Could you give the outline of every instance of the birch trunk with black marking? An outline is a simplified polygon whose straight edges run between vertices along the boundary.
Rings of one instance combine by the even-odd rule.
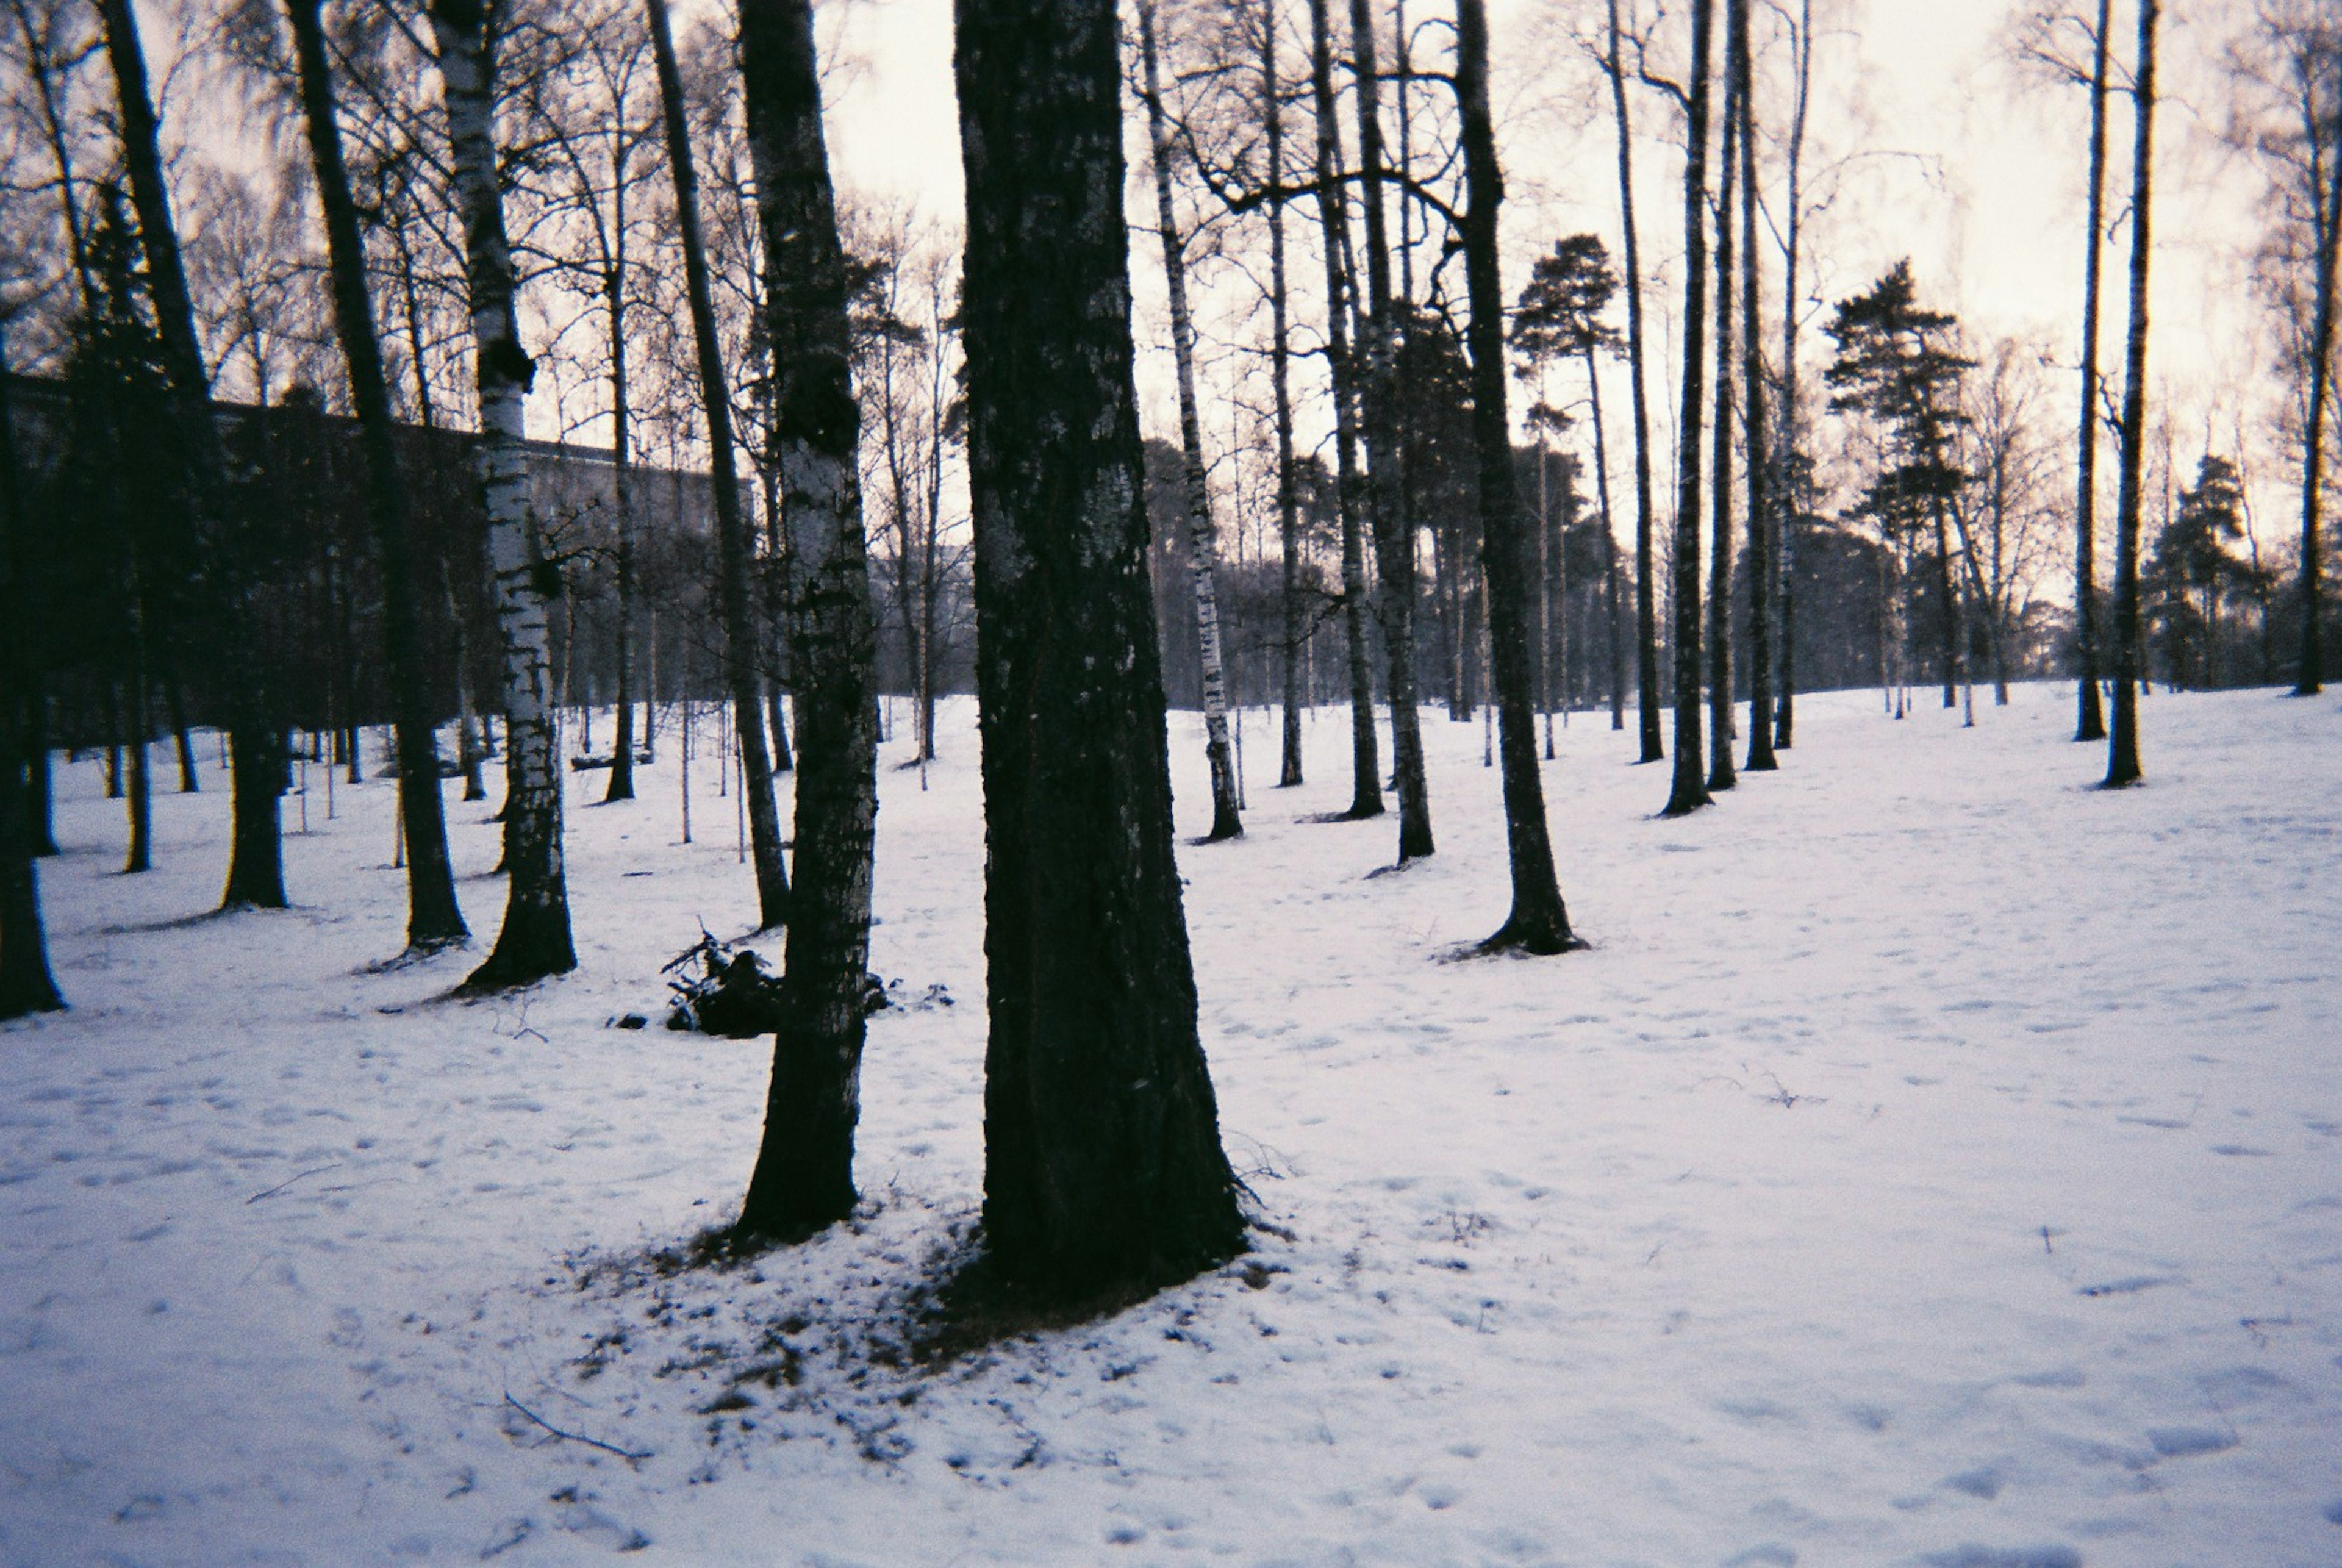
[[[612,398],[612,454],[616,544],[614,569],[616,595],[616,706],[613,761],[605,803],[633,799],[636,751],[634,630],[637,544],[636,534],[627,355],[626,269],[627,179],[624,165],[627,144],[623,133],[614,138],[612,253],[604,281]]]
[[[305,128],[326,232],[334,306],[366,467],[366,502],[380,575],[385,667],[394,704],[400,818],[405,848],[409,901],[408,948],[426,951],[464,942],[469,934],[457,904],[445,827],[435,719],[421,654],[407,498],[395,448],[395,422],[366,276],[366,264],[341,145],[321,19],[322,0],[285,0],[294,35]]]
[[[1216,1101],[1197,1032],[1196,998],[1173,842],[1163,694],[1146,564],[1148,534],[1133,371],[1116,22],[1112,0],[957,0],[956,70],[967,207],[965,303],[979,698],[987,844],[986,904],[990,1027],[986,1066],[984,1233],[989,1265],[1007,1286],[1046,1303],[1094,1302],[1181,1279],[1226,1258],[1244,1244],[1236,1184],[1219,1142]]]
[[[684,99],[666,0],[646,0],[660,82],[680,241],[708,442],[717,538],[719,612],[724,630],[724,664],[743,774],[751,854],[757,884],[758,929],[774,929],[786,923],[789,899],[788,875],[783,858],[759,677],[759,644],[751,613],[752,541],[740,500],[728,385],[725,379],[698,207],[697,185]]]
[[[492,591],[502,649],[506,797],[502,814],[508,891],[502,925],[489,957],[465,983],[473,990],[522,985],[575,968],[564,863],[562,794],[549,644],[548,597],[558,586],[557,573],[541,558],[530,508],[523,407],[536,368],[518,340],[514,268],[505,228],[494,127],[493,56],[483,0],[430,0],[448,123],[455,191],[465,237],[466,284],[475,343],[478,434],[475,448],[485,512]]]
[[[2134,131],[2128,313],[2121,439],[2115,594],[2115,687],[2105,786],[2111,788],[2137,784],[2142,776],[2137,741],[2137,705],[2141,672],[2138,541],[2145,438],[2146,374],[2147,342],[2157,29],[2160,0],[2139,0],[2134,89]]]
[[[1363,320],[1362,420],[1367,452],[1367,486],[1378,568],[1378,600],[1386,657],[1386,694],[1391,715],[1395,784],[1399,803],[1398,864],[1430,855],[1435,850],[1422,743],[1416,670],[1414,619],[1416,547],[1406,502],[1399,435],[1395,318],[1384,196],[1385,173],[1379,115],[1379,71],[1370,0],[1351,0],[1352,50],[1356,88],[1367,296]]]
[[[1606,74],[1609,79],[1616,125],[1623,240],[1636,491],[1636,655],[1640,762],[1663,760],[1656,633],[1656,570],[1654,533],[1654,492],[1645,364],[1645,338],[1631,153],[1632,136],[1622,57],[1618,0],[1608,0]]]
[[[1686,290],[1680,422],[1677,441],[1676,508],[1673,584],[1675,616],[1675,755],[1670,794],[1662,814],[1676,817],[1712,803],[1703,776],[1700,724],[1701,658],[1700,439],[1704,426],[1707,251],[1706,222],[1709,85],[1713,27],[1713,0],[1693,0],[1684,194]]]
[[[866,1021],[876,786],[876,624],[867,564],[857,458],[861,420],[852,385],[848,278],[824,137],[818,66],[810,0],[742,0],[739,12],[741,70],[765,265],[765,318],[773,366],[773,428],[794,584],[786,623],[797,716],[795,801],[796,871],[785,950],[781,1008],[761,1146],[739,1223],[744,1232],[775,1236],[802,1235],[849,1215],[856,1200],[852,1167]]]
[[[1172,182],[1170,134],[1162,100],[1154,0],[1137,0],[1142,64],[1158,230],[1168,291],[1180,420],[1182,464],[1187,505],[1187,555],[1197,625],[1201,688],[1213,807],[1210,842],[1238,836],[1242,832],[1228,729],[1226,683],[1216,594],[1216,534],[1211,509],[1195,376],[1194,329],[1186,289],[1184,247],[1176,219]]]
[[[1316,126],[1315,185],[1322,233],[1327,297],[1326,355],[1335,419],[1337,501],[1341,530],[1345,642],[1352,716],[1353,800],[1343,816],[1360,820],[1384,812],[1366,624],[1368,609],[1365,561],[1366,495],[1357,461],[1357,386],[1349,325],[1354,308],[1354,277],[1347,262],[1350,250],[1346,197],[1342,182],[1339,124],[1332,80],[1332,54],[1327,0],[1311,0],[1313,95]]]
[[[1533,554],[1518,503],[1507,405],[1506,330],[1498,246],[1498,207],[1504,196],[1487,92],[1487,27],[1483,0],[1457,0],[1456,87],[1467,195],[1463,234],[1469,312],[1474,435],[1477,460],[1482,560],[1486,577],[1491,682],[1496,708],[1513,904],[1502,926],[1481,944],[1484,951],[1519,950],[1539,954],[1564,952],[1574,944],[1552,857],[1536,746],[1535,699],[1536,654],[1531,647]]]
[[[226,462],[211,407],[209,383],[173,219],[137,24],[130,0],[98,0],[106,49],[115,83],[122,155],[127,169],[174,413],[185,444],[189,507],[223,640],[228,650],[227,701],[233,771],[231,854],[222,908],[285,906],[278,807],[286,783],[283,739],[272,714],[267,673],[256,658],[255,595],[228,534]]]

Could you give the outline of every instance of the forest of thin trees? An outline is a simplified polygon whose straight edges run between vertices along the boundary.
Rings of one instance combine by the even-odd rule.
[[[964,213],[859,195],[832,166],[837,61],[810,0],[0,0],[0,1018],[59,1006],[38,914],[55,756],[99,752],[128,822],[126,873],[153,864],[152,792],[200,789],[199,752],[227,759],[225,909],[286,904],[281,818],[295,777],[396,775],[411,955],[466,947],[465,993],[525,986],[576,966],[562,844],[565,796],[620,802],[694,710],[719,714],[756,886],[738,920],[786,944],[765,1142],[730,1245],[795,1241],[850,1213],[882,737],[936,760],[939,699],[973,692],[980,712],[991,988],[986,1097],[987,1287],[1083,1301],[1184,1276],[1242,1244],[1237,1183],[1220,1148],[1171,834],[1171,780],[1211,794],[1213,853],[1242,854],[1244,814],[1302,779],[1305,717],[1348,725],[1346,820],[1380,817],[1400,864],[1438,850],[1422,726],[1472,723],[1502,787],[1512,903],[1476,950],[1561,954],[1575,944],[1547,815],[1557,725],[1632,730],[1656,813],[1689,814],[1794,764],[1799,694],[1869,687],[1893,718],[1937,703],[1972,725],[2018,681],[2065,680],[2109,787],[2151,772],[2154,687],[2323,686],[2342,602],[2330,579],[2337,272],[2342,244],[2342,18],[2320,0],[2257,0],[2227,13],[2214,58],[2224,147],[2264,195],[2242,260],[2280,396],[2185,422],[2159,389],[2149,308],[2172,34],[2158,0],[2018,9],[2000,40],[2008,81],[2088,128],[2040,155],[2087,194],[2063,329],[2011,336],[1962,320],[1954,280],[1911,258],[1826,293],[1836,210],[1876,149],[1814,145],[1814,106],[1848,94],[1837,4],[1616,0],[1556,7],[1529,41],[1494,36],[1481,0],[958,0],[953,21]],[[1534,233],[1507,195],[1521,62],[1577,81],[1587,228]],[[455,788],[501,811],[501,909],[452,877],[443,800]],[[1166,706],[1201,711],[1203,754],[1166,749]]]

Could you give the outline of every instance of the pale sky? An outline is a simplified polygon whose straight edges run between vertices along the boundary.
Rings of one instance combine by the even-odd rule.
[[[1842,25],[1819,29],[1807,180],[1851,150],[1867,151],[1838,175],[1846,195],[1808,239],[1806,283],[1826,299],[1856,292],[1900,256],[1910,255],[1926,298],[1957,311],[1979,337],[2037,334],[2057,363],[2071,367],[2077,355],[2087,94],[2077,88],[2017,87],[1996,46],[2013,0],[1842,0],[1816,6]],[[2180,460],[2191,470],[2214,385],[2269,394],[2267,355],[2238,253],[2255,236],[2256,174],[2218,145],[2224,105],[2206,87],[2236,6],[2211,0],[2167,4],[2161,48],[2165,100],[2158,114],[2150,371],[2179,430]],[[1509,288],[1517,289],[1531,258],[1560,234],[1592,228],[1618,248],[1614,145],[1606,99],[1566,32],[1598,20],[1598,0],[1491,0],[1496,99],[1511,196],[1503,215]],[[825,25],[844,74],[833,85],[831,153],[845,185],[919,201],[930,213],[956,215],[961,192],[946,0],[857,0],[826,8]],[[1680,163],[1662,144],[1675,133],[1659,98],[1637,95],[1637,185],[1647,269],[1680,255]],[[1142,387],[1152,430],[1172,429],[1160,278],[1149,234],[1134,243],[1134,276],[1141,318]],[[2119,373],[2127,228],[2106,250],[2105,365]],[[2109,215],[2127,210],[2130,115],[2127,98],[2110,107]],[[2252,473],[2267,516],[2282,511],[2283,473],[2268,455]],[[2134,11],[2127,0],[2115,5],[2118,58],[2130,53]],[[1646,299],[1659,309],[1680,294],[1672,271]],[[1828,345],[1809,335],[1804,355],[1810,373]],[[2226,446],[2233,413],[2220,409],[2214,438]],[[1444,15],[1439,0],[1416,0],[1415,16]],[[2057,383],[2057,403],[2073,405],[2070,376]],[[1624,373],[1605,397],[1623,408]]]

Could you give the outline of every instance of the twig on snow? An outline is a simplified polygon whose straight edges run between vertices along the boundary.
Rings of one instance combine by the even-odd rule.
[[[248,1206],[284,1190],[297,1182],[307,1177],[338,1168],[341,1163],[336,1162],[301,1172],[275,1185],[249,1196],[245,1201]]]
[[[634,1464],[653,1456],[653,1451],[632,1451],[587,1436],[556,1427],[515,1399],[507,1390],[504,1394],[505,1402],[529,1421],[556,1437],[583,1443],[622,1458]]]

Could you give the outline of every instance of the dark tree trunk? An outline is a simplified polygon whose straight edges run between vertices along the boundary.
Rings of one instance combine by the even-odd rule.
[[[1736,380],[1734,372],[1735,203],[1738,170],[1741,95],[1746,83],[1741,51],[1746,34],[1738,25],[1743,0],[1726,0],[1726,42],[1716,224],[1716,277],[1715,423],[1710,478],[1713,508],[1706,627],[1708,667],[1709,770],[1706,784],[1711,793],[1732,789],[1737,784],[1732,746],[1735,722],[1732,614],[1736,546],[1731,488]]]
[[[1657,659],[1653,487],[1645,365],[1645,345],[1636,221],[1633,195],[1631,127],[1622,59],[1617,0],[1608,0],[1607,65],[1617,136],[1617,161],[1621,205],[1636,492],[1636,624],[1639,761],[1648,763],[1663,760],[1659,674]]]
[[[1677,446],[1676,544],[1674,565],[1675,634],[1675,755],[1671,790],[1663,814],[1680,816],[1711,803],[1703,774],[1700,726],[1700,437],[1704,427],[1706,265],[1706,215],[1710,61],[1713,29],[1713,0],[1691,0],[1692,45],[1687,100],[1686,155],[1684,180],[1686,295],[1680,424]]]
[[[60,851],[54,836],[54,789],[48,738],[48,695],[35,671],[28,671],[23,682],[24,718],[24,764],[26,773],[28,852],[34,859],[55,856]]]
[[[636,554],[631,454],[629,393],[626,357],[625,256],[626,182],[622,165],[614,170],[613,256],[604,285],[608,322],[613,407],[613,483],[616,519],[616,706],[613,763],[605,802],[628,801],[635,797],[634,633]]]
[[[1798,434],[1797,315],[1801,222],[1801,164],[1809,95],[1811,50],[1811,0],[1801,0],[1797,33],[1795,106],[1787,159],[1787,209],[1783,245],[1785,274],[1782,325],[1781,465],[1774,491],[1775,538],[1780,588],[1779,698],[1773,741],[1777,749],[1788,749],[1793,745],[1795,712],[1796,583],[1798,536],[1803,509],[1800,471],[1797,461]]]
[[[421,650],[407,500],[396,457],[393,413],[365,274],[365,259],[341,146],[321,21],[322,0],[285,0],[295,38],[305,120],[327,236],[335,311],[366,465],[366,500],[381,578],[384,648],[395,718],[400,818],[407,862],[409,902],[408,946],[425,951],[462,943],[469,936],[456,900],[445,821],[435,721]]]
[[[1536,748],[1531,598],[1533,554],[1518,505],[1507,407],[1505,305],[1498,254],[1498,208],[1504,194],[1487,96],[1487,29],[1483,0],[1457,0],[1456,85],[1468,200],[1463,232],[1470,317],[1473,414],[1488,616],[1491,678],[1496,707],[1512,892],[1512,907],[1503,925],[1481,944],[1485,951],[1519,949],[1538,954],[1563,952],[1574,944],[1553,862]]]
[[[576,967],[565,886],[561,782],[553,712],[546,581],[552,574],[532,534],[524,432],[524,401],[536,369],[517,337],[513,264],[505,229],[494,128],[493,58],[482,0],[432,0],[457,205],[465,237],[466,284],[475,341],[475,379],[479,431],[475,451],[486,520],[497,623],[503,647],[503,709],[506,786],[502,817],[508,902],[490,957],[464,983],[472,991],[525,984]]]
[[[200,787],[185,711],[184,685],[175,659],[169,666],[165,678],[168,715],[174,734],[180,794],[198,794]]]
[[[2149,274],[2157,0],[2140,0],[2137,24],[2128,308],[2117,523],[2115,615],[2115,689],[2106,787],[2132,785],[2142,778],[2137,743],[2137,702],[2141,678],[2138,564],[2141,474],[2144,453]]]
[[[986,903],[990,1030],[986,1061],[985,1233],[990,1262],[1008,1285],[1047,1301],[1091,1300],[1184,1278],[1240,1249],[1244,1229],[1196,1026],[1196,998],[1174,853],[1164,705],[1146,564],[1148,532],[1132,366],[1116,24],[1110,0],[958,0],[956,66],[967,198],[965,302],[983,771],[988,847]]]
[[[796,878],[785,950],[782,1009],[760,1152],[739,1224],[746,1233],[781,1236],[806,1233],[848,1215],[856,1199],[852,1164],[865,1027],[876,794],[876,622],[865,545],[857,462],[860,423],[852,386],[848,285],[825,145],[810,0],[745,0],[739,11],[742,77],[765,255],[766,322],[774,376],[774,433],[798,591],[787,624],[799,724],[795,804]]]
[[[1414,623],[1416,551],[1399,448],[1395,316],[1383,192],[1385,178],[1379,114],[1379,73],[1369,0],[1350,0],[1361,160],[1368,298],[1364,321],[1362,411],[1367,454],[1367,485],[1378,567],[1380,614],[1386,664],[1386,694],[1391,714],[1395,783],[1399,800],[1399,864],[1433,854],[1434,843],[1423,753],[1416,670]]]
[[[1282,601],[1281,695],[1283,714],[1278,788],[1298,787],[1303,782],[1302,663],[1305,624],[1301,592],[1300,531],[1295,472],[1285,215],[1287,198],[1284,183],[1283,121],[1276,25],[1276,0],[1262,0],[1262,110],[1266,147],[1271,281],[1271,374],[1273,385]]]
[[[761,707],[758,644],[750,607],[752,541],[740,503],[728,387],[724,375],[698,210],[696,172],[666,0],[646,0],[658,65],[686,281],[697,354],[716,515],[719,611],[724,627],[726,676],[737,734],[757,889],[759,929],[773,929],[786,923],[789,899],[787,873],[782,855],[771,759]]]
[[[1214,818],[1206,840],[1216,842],[1242,835],[1226,711],[1226,685],[1216,591],[1216,532],[1211,510],[1194,367],[1194,328],[1187,298],[1183,243],[1176,224],[1170,162],[1171,140],[1162,99],[1152,0],[1137,0],[1146,102],[1157,209],[1157,223],[1168,292],[1179,410],[1183,469],[1188,513],[1187,554],[1197,625],[1201,690]]]
[[[229,689],[232,764],[234,768],[232,853],[222,907],[284,907],[285,903],[278,805],[285,787],[285,762],[252,633],[255,615],[253,591],[227,538],[225,514],[226,467],[210,406],[209,385],[171,212],[141,44],[130,0],[99,0],[106,47],[116,86],[120,135],[174,408],[174,420],[185,434],[195,532],[215,574],[229,652]]]
[[[25,787],[29,757],[27,714],[32,704],[18,702],[29,684],[23,677],[29,665],[24,586],[28,552],[17,449],[9,399],[5,336],[0,336],[0,1021],[65,1007],[48,965],[32,841],[33,810]]]
[[[1744,275],[1741,295],[1745,435],[1748,504],[1750,609],[1750,726],[1746,767],[1752,772],[1777,770],[1773,750],[1773,668],[1770,590],[1775,570],[1774,486],[1769,474],[1774,456],[1767,442],[1766,394],[1759,320],[1762,272],[1756,245],[1756,220],[1759,203],[1756,161],[1756,121],[1747,0],[1731,0],[1738,86],[1742,201],[1740,215]]]
[[[2098,625],[2095,558],[2095,521],[2099,383],[2098,356],[2106,165],[2107,84],[2110,55],[2111,0],[2099,0],[2095,37],[2087,218],[2087,224],[2077,460],[2076,559],[2076,654],[2077,678],[2077,742],[2098,741],[2107,736],[2099,684]]]
[[[1349,331],[1355,296],[1346,195],[1342,183],[1339,130],[1333,85],[1328,0],[1311,0],[1313,98],[1316,111],[1316,192],[1321,220],[1327,295],[1327,364],[1335,413],[1337,501],[1342,535],[1345,644],[1351,699],[1354,798],[1343,816],[1354,820],[1379,815],[1384,812],[1366,626],[1367,599],[1365,562],[1365,492],[1357,463],[1357,385]]]
[[[2325,426],[2336,329],[2337,257],[2342,257],[2342,146],[2330,151],[2333,161],[2321,231],[2317,234],[2317,276],[2310,356],[2310,385],[2305,441],[2299,594],[2302,612],[2301,651],[2295,695],[2313,695],[2320,692],[2324,676],[2321,570],[2323,543],[2320,522],[2324,469]],[[2318,126],[2306,125],[2314,156],[2318,145]]]

